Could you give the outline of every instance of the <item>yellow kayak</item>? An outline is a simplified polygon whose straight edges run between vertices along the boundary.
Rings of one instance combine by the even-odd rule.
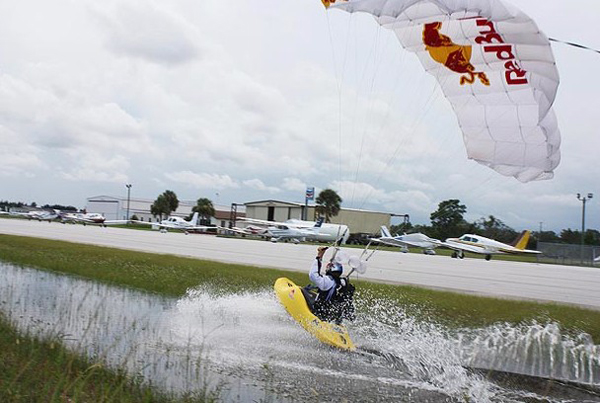
[[[278,278],[274,285],[274,289],[277,296],[290,315],[298,322],[310,333],[322,342],[341,349],[350,350],[355,350],[355,346],[351,340],[345,326],[322,321],[311,312],[300,287],[287,278]]]

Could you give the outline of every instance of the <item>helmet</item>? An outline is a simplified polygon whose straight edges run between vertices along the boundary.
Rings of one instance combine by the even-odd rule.
[[[342,274],[343,270],[343,268],[342,264],[335,262],[328,268],[326,274],[338,275],[338,276]]]

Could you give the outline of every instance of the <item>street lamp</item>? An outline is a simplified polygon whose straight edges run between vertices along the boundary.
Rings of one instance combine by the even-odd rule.
[[[130,202],[130,192],[132,185],[133,184],[126,184],[127,192],[127,207],[126,220],[129,221]]]
[[[582,220],[581,241],[581,247],[580,254],[581,264],[583,265],[584,246],[585,226],[585,207],[586,201],[593,198],[593,194],[588,192],[587,197],[583,196],[579,193],[577,193],[577,196],[578,200],[582,201]]]

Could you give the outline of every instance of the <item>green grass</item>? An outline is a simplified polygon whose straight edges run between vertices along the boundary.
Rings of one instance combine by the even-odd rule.
[[[120,371],[107,370],[101,363],[82,358],[63,347],[59,338],[40,339],[19,334],[1,314],[0,316],[0,388],[0,402],[6,403],[35,402],[125,402],[203,402],[215,400],[211,397],[190,395],[181,397],[166,395],[141,384],[138,380],[130,378]]]

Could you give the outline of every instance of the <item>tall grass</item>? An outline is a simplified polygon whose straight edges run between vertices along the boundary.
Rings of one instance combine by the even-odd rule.
[[[138,379],[127,376],[123,371],[106,369],[102,364],[91,359],[85,359],[63,347],[59,337],[50,337],[42,339],[18,333],[4,316],[0,315],[0,402],[6,403],[29,402],[141,402],[200,402],[211,401],[192,395],[177,397],[161,393],[144,384]]]

